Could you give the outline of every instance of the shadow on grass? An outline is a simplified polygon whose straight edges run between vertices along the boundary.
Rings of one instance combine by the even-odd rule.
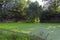
[[[42,38],[41,38],[35,35],[31,35],[30,33],[30,35],[28,34],[17,32],[16,32],[9,30],[0,28],[0,40],[47,40]]]

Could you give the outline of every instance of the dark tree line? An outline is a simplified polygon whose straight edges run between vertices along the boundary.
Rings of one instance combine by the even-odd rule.
[[[36,0],[36,2],[32,2],[29,0],[28,1],[24,0],[0,0],[0,20],[1,22],[6,21],[20,21],[33,22],[42,22],[51,21],[52,18],[53,20],[53,18],[58,20],[60,16],[60,1],[58,0],[46,0],[48,1],[44,6],[43,8],[40,4],[39,6],[39,4]],[[49,6],[46,6],[47,5]]]

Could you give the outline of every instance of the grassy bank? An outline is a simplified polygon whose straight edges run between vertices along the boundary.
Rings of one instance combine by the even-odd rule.
[[[60,30],[59,32],[60,28],[60,23],[26,23],[16,22],[18,23],[15,22],[13,23],[1,23],[0,26],[0,40],[38,40],[42,39],[40,40],[45,40],[47,34],[49,33],[48,38],[47,36],[47,40],[59,40],[60,38],[59,39],[60,35]],[[41,37],[42,37],[42,38],[41,39]],[[32,38],[33,38],[34,39],[32,39]],[[37,39],[35,39],[35,38],[36,38]]]
[[[24,33],[12,31],[11,30],[3,29],[1,27],[0,32],[0,40],[46,40],[35,35],[29,35]]]

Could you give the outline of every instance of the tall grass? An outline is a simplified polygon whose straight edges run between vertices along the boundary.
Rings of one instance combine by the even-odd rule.
[[[0,40],[42,40],[46,40],[47,36],[45,36],[45,39],[41,36],[41,37],[35,35],[22,33],[18,32],[15,32],[10,30],[4,29],[0,29]],[[43,33],[42,34],[43,36]]]

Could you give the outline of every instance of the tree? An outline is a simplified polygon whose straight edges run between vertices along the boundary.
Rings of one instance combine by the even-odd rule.
[[[48,8],[47,9],[43,11],[43,13],[41,17],[41,21],[44,22],[49,22],[54,20],[55,22],[55,20],[58,21],[59,19],[58,18],[58,14],[57,14],[59,11],[59,9],[58,9],[60,5],[60,0],[45,0],[48,2],[43,6],[47,6],[44,8]]]
[[[0,21],[3,21],[3,16],[4,16],[6,15],[1,12],[5,11],[3,9],[3,4],[6,2],[8,2],[8,0],[0,0]]]
[[[48,10],[54,13],[58,12],[58,8],[60,5],[60,0],[46,0],[49,1],[45,4],[48,5]]]
[[[0,8],[1,12],[0,13],[0,17],[4,19],[16,18],[17,20],[21,18],[22,17],[23,18],[26,14],[25,10],[26,8],[27,3],[26,0],[0,0]]]
[[[38,3],[37,0],[36,2],[32,2],[29,6],[27,10],[27,16],[29,20],[34,21],[41,21],[39,19],[41,12],[42,8],[41,7]]]
[[[26,14],[25,10],[26,11],[27,4],[26,0],[17,0],[14,6],[13,5],[13,10],[11,11],[13,11],[15,15],[15,19],[16,17],[18,21],[20,19],[24,19],[24,18]],[[16,12],[17,12],[17,13],[16,14]]]

